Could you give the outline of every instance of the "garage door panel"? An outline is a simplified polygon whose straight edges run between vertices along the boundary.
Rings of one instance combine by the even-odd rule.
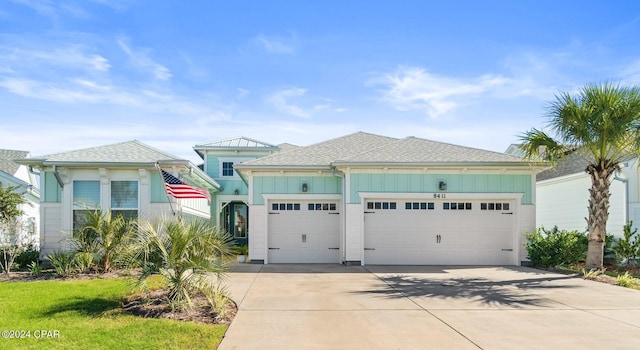
[[[268,262],[273,263],[340,263],[339,237],[340,219],[339,206],[337,202],[317,201],[297,201],[292,203],[284,202],[271,203],[271,210],[269,214],[269,230],[268,235],[269,249]]]
[[[514,206],[512,202],[501,200],[457,200],[456,202],[443,200],[434,201],[416,200],[411,201],[386,199],[380,202],[396,202],[396,210],[367,210],[365,216],[365,248],[364,256],[365,264],[444,264],[465,265],[469,264],[494,265],[511,264],[514,253],[512,249],[513,243],[514,216],[509,210]]]

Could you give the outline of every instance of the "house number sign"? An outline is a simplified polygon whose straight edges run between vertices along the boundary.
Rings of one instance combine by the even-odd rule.
[[[434,193],[433,196],[433,198],[442,198],[442,199],[446,198],[446,194],[442,193]]]

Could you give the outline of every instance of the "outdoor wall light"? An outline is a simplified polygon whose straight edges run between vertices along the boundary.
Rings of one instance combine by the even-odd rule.
[[[445,191],[447,189],[447,185],[446,181],[442,180],[441,179],[438,183],[438,187],[440,191]]]
[[[302,186],[302,192],[306,193],[308,190],[308,185],[307,183],[303,183]]]
[[[239,190],[237,189],[234,190],[234,195],[238,195],[239,194]]]

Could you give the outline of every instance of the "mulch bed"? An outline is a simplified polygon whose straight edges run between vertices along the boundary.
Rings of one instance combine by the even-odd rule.
[[[237,305],[232,301],[229,302],[222,317],[213,313],[207,299],[203,296],[197,294],[192,300],[194,306],[190,311],[173,310],[167,300],[168,291],[164,289],[151,291],[148,293],[141,293],[130,296],[125,300],[123,307],[124,312],[141,317],[152,318],[162,318],[208,324],[230,324],[237,311]],[[55,280],[73,280],[106,279],[132,276],[129,271],[120,271],[101,274],[96,273],[80,274],[76,274],[66,278],[59,277],[54,273],[50,271],[45,271],[39,274],[32,274],[28,272],[16,271],[8,274],[0,273],[0,282],[25,282]]]

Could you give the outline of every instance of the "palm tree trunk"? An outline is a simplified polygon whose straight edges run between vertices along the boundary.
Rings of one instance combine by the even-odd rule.
[[[611,176],[615,170],[602,165],[598,167],[591,165],[585,170],[591,175],[592,185],[589,191],[590,193],[587,222],[589,231],[589,240],[586,261],[586,270],[603,269],[604,252],[604,248],[606,233],[606,224],[608,219],[610,202],[610,190]]]

